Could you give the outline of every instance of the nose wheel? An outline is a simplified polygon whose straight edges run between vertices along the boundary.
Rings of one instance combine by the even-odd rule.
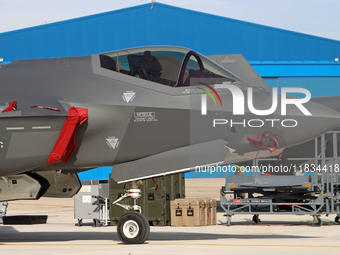
[[[148,222],[145,216],[138,212],[132,211],[125,213],[119,220],[117,226],[117,233],[120,240],[125,244],[140,244],[144,243],[147,239],[150,233],[150,227]]]
[[[145,242],[149,236],[150,232],[150,227],[149,223],[147,219],[141,212],[141,207],[137,205],[137,201],[141,196],[141,190],[137,187],[142,183],[139,181],[133,181],[128,183],[127,182],[128,189],[125,190],[125,194],[112,203],[117,205],[125,209],[130,211],[124,214],[119,220],[117,224],[117,233],[120,240],[125,244],[141,244]],[[133,200],[133,205],[120,204],[119,202],[129,197]]]

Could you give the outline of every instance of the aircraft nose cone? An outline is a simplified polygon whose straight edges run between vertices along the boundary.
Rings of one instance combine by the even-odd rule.
[[[333,129],[340,125],[340,111],[338,111],[316,102],[310,101],[303,103],[287,103],[285,112],[281,107],[282,102],[278,100],[274,113],[267,115],[265,111],[270,112],[272,103],[268,95],[259,93],[253,96],[254,101],[253,108],[249,107],[250,103],[245,100],[236,100],[228,93],[220,94],[224,106],[218,107],[213,104],[211,100],[207,102],[207,115],[203,115],[201,111],[193,111],[193,115],[190,119],[192,129],[191,136],[192,142],[200,139],[193,139],[194,135],[200,138],[204,136],[205,139],[222,138],[227,142],[227,146],[240,154],[260,150],[264,150],[269,147],[281,148],[285,148],[309,141],[319,136],[324,133]],[[308,111],[302,111],[302,106]],[[201,105],[195,107],[200,109]],[[276,139],[268,139],[272,137]]]
[[[312,114],[306,116],[295,106],[291,106],[287,107],[287,115],[285,116],[275,116],[282,119],[284,117],[284,121],[281,122],[282,126],[288,125],[292,127],[283,127],[283,133],[280,138],[280,145],[289,147],[312,139],[319,136],[324,133],[335,128],[340,125],[340,112],[318,103],[313,102],[309,102],[304,105],[308,111]]]

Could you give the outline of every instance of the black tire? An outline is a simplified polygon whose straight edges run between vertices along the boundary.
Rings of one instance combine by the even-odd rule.
[[[336,216],[335,219],[335,223],[339,225],[340,225],[340,217],[338,216]]]
[[[101,223],[99,219],[93,219],[93,223],[94,223],[93,227],[101,227]]]
[[[140,213],[133,211],[124,214],[119,220],[117,226],[117,233],[120,240],[125,244],[141,244],[145,242],[149,236],[150,232],[150,226],[145,216]]]
[[[79,227],[83,226],[83,220],[82,219],[78,219],[78,225]]]
[[[257,214],[255,214],[252,219],[252,221],[256,224],[258,224],[260,222],[259,215]]]

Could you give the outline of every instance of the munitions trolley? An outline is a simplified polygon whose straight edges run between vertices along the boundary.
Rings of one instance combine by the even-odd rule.
[[[339,164],[337,142],[340,131],[331,131],[314,140],[314,152],[315,158],[287,158],[285,164],[277,165],[277,159],[270,158],[264,159],[256,159],[251,167],[233,168],[237,170],[227,172],[226,177],[226,182],[220,191],[220,204],[222,208],[226,213],[228,226],[231,226],[231,216],[238,214],[251,214],[255,223],[260,221],[259,214],[269,214],[273,215],[278,214],[311,215],[314,219],[310,222],[312,226],[321,226],[322,222],[321,215],[336,214],[335,219],[336,224],[340,224],[340,208],[339,204],[340,190],[340,168]],[[273,175],[275,167],[280,170],[286,170],[282,166],[290,168],[289,175]],[[261,162],[270,162],[264,170]],[[230,199],[226,199],[226,194],[233,194],[234,198]],[[268,171],[270,165],[272,172]]]

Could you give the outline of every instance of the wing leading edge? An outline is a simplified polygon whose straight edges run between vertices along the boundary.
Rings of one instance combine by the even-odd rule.
[[[228,151],[226,147],[226,142],[221,139],[211,141],[179,148],[177,149],[167,151],[141,159],[129,162],[115,165],[112,172],[112,176],[115,181],[119,183],[148,178],[169,174],[192,171],[193,170],[202,169],[201,166],[211,166],[223,162]]]

